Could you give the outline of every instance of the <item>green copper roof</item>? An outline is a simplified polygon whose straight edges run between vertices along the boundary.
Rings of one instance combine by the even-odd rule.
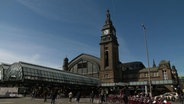
[[[152,68],[145,68],[138,71],[141,72],[146,72],[150,69],[150,71],[158,71],[159,68],[158,67],[154,67]]]

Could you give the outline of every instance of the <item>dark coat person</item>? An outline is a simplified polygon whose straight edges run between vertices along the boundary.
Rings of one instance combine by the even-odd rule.
[[[53,91],[51,94],[51,104],[55,104],[55,100],[57,96],[57,91]]]
[[[76,96],[76,101],[79,102],[81,97],[81,95],[80,91],[79,91]]]
[[[92,91],[90,95],[90,102],[93,103],[95,95],[93,91]]]

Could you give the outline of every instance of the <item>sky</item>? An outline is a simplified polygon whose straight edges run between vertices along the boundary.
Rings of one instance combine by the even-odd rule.
[[[79,55],[83,53],[89,54],[100,58],[100,37],[102,33],[101,29],[105,23],[106,16],[106,12],[109,8],[111,16],[111,19],[115,28],[119,44],[119,51],[120,61],[124,63],[137,61],[141,61],[146,67],[148,66],[146,54],[144,31],[140,24],[144,24],[146,28],[146,32],[150,66],[153,66],[153,59],[158,66],[161,60],[165,60],[170,61],[171,65],[175,65],[179,75],[184,75],[184,54],[184,48],[183,44],[184,36],[184,1],[182,0],[1,0],[0,3],[0,63],[11,63],[21,61],[56,68],[62,69],[63,61],[66,56],[70,61]]]

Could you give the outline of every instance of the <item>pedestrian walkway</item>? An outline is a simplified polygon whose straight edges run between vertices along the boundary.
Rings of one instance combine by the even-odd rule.
[[[44,99],[34,98],[33,99],[30,97],[24,97],[22,98],[0,98],[0,104],[51,104],[51,99],[47,99],[46,103],[45,101],[44,103]],[[61,99],[56,99],[56,100],[55,104],[73,104],[77,104],[77,103],[74,98],[73,98],[71,103],[69,102],[68,98],[59,98]],[[80,102],[78,103],[83,104],[91,104],[89,98],[81,98]]]
[[[34,98],[33,99],[30,97],[25,97],[21,98],[0,98],[0,104],[51,104],[51,99],[47,99],[47,102],[44,102],[44,99]],[[74,98],[73,98],[71,103],[70,103],[68,98],[59,98],[61,99],[56,99],[56,100],[55,104],[91,104],[89,98],[81,98],[79,103],[76,102]],[[178,102],[172,102],[172,104],[181,104]],[[94,104],[98,104],[96,100],[95,99]],[[102,103],[105,104],[113,104],[111,103]],[[120,103],[116,103],[114,104],[118,104]]]

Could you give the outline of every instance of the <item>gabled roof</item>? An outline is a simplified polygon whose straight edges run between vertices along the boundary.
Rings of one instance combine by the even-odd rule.
[[[122,66],[126,68],[126,70],[139,70],[145,68],[144,64],[143,63],[139,61],[134,61],[136,62],[132,62],[122,63]]]
[[[152,71],[158,71],[160,69],[157,67],[154,67],[150,68],[144,68],[139,71],[140,72],[148,72],[149,70]]]
[[[3,63],[1,64],[0,65],[1,65],[3,69],[8,69],[10,66],[10,64]]]
[[[100,68],[100,58],[96,57],[95,56],[83,53],[81,54],[69,62],[69,69],[71,67],[83,59],[83,60],[87,60],[88,61],[93,62],[99,65]]]
[[[165,60],[161,60],[159,64],[169,64],[170,62]]]
[[[121,64],[129,66],[137,64],[142,64],[143,66],[143,63],[139,61],[136,61],[132,62],[123,63]]]
[[[15,64],[19,64],[23,67],[31,68],[35,69],[44,70],[49,70],[58,71],[62,71],[62,70],[48,67],[34,64],[20,61],[17,63],[13,63]]]

